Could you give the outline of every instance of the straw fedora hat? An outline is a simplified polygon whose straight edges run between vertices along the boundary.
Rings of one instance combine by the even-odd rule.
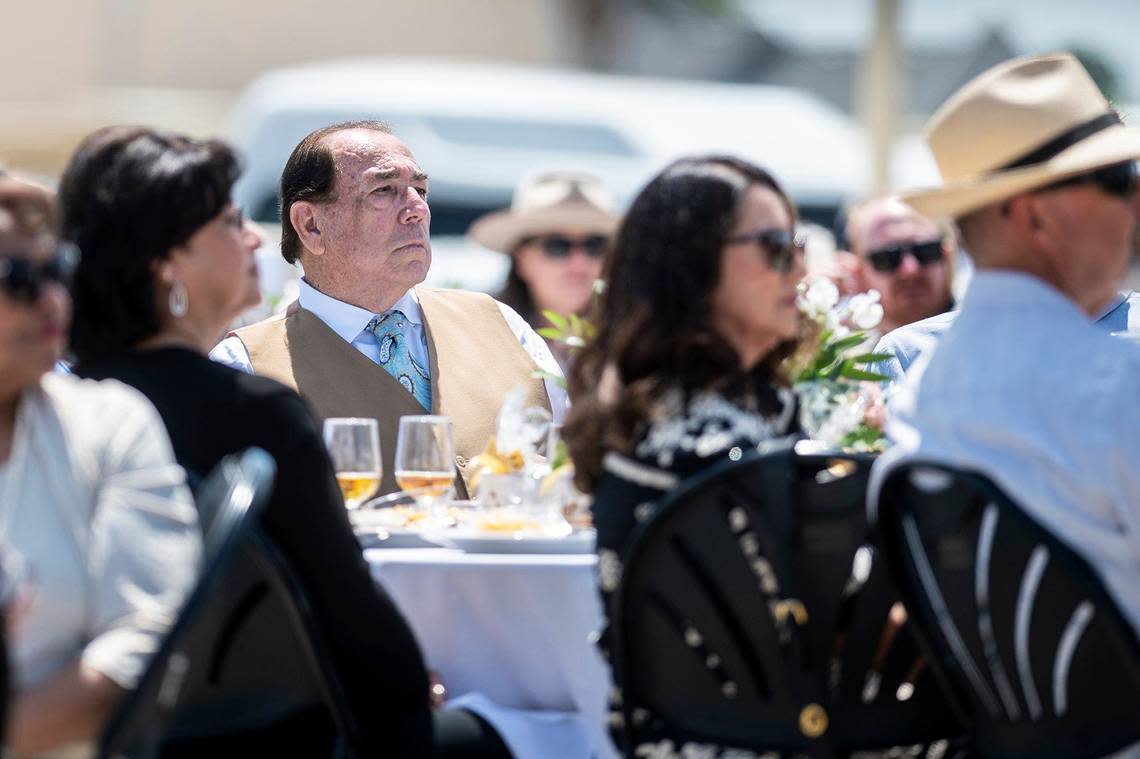
[[[613,199],[597,177],[585,173],[565,171],[549,171],[525,177],[515,190],[510,208],[485,215],[476,220],[468,231],[468,237],[491,250],[510,253],[524,238],[558,229],[568,229],[590,234],[613,235],[620,219],[613,209]]]
[[[1123,124],[1082,65],[1069,53],[1018,58],[998,65],[966,84],[935,112],[925,130],[926,141],[938,165],[944,183],[941,188],[902,193],[902,199],[928,217],[953,218],[1059,180],[1124,161],[1140,158],[1140,130]]]

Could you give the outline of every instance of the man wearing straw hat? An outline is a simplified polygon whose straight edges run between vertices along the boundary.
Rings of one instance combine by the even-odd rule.
[[[906,458],[921,458],[981,471],[1052,532],[1082,554],[1099,573],[1134,627],[1140,624],[1140,349],[1097,328],[1093,320],[1113,301],[1138,244],[1140,209],[1135,161],[1140,155],[1140,130],[1123,124],[1078,61],[1068,53],[1016,59],[996,66],[961,88],[932,116],[925,135],[945,181],[943,188],[906,194],[905,200],[926,216],[955,219],[977,268],[956,318],[936,350],[923,355],[901,384],[886,431],[896,445],[876,463],[873,492],[888,469]]]

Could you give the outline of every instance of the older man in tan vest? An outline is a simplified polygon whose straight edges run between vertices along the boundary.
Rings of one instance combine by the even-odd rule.
[[[524,386],[528,404],[549,408],[559,420],[567,400],[561,388],[534,377],[536,369],[560,373],[546,345],[514,311],[481,293],[420,287],[430,267],[428,179],[407,147],[380,122],[361,121],[332,125],[309,134],[293,150],[281,177],[282,254],[289,263],[300,262],[304,271],[298,300],[281,315],[235,331],[211,352],[214,358],[243,370],[269,376],[297,389],[323,418],[349,416],[378,418],[385,462],[381,492],[396,491],[393,461],[399,416],[431,413],[449,416],[454,421],[457,469],[466,477],[468,460],[481,451],[492,433],[505,394],[515,387]]]

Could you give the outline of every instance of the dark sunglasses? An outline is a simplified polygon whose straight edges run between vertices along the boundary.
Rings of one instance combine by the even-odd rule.
[[[569,257],[575,248],[581,249],[588,257],[596,259],[603,257],[608,248],[609,240],[605,235],[594,235],[578,239],[570,238],[558,235],[527,239],[524,243],[537,242],[548,259],[564,259]]]
[[[14,300],[26,303],[33,303],[39,298],[46,284],[55,283],[67,286],[70,282],[78,261],[78,250],[72,245],[65,244],[59,247],[54,256],[45,261],[36,261],[26,256],[0,257],[0,291]]]
[[[1139,188],[1136,161],[1126,161],[1072,177],[1047,185],[1035,191],[1045,192],[1073,185],[1089,183],[1093,184],[1107,194],[1123,199],[1130,199]]]
[[[893,272],[897,270],[902,262],[904,254],[911,253],[920,266],[925,266],[943,260],[943,244],[941,238],[927,241],[892,244],[871,251],[866,256],[873,269],[879,272]]]
[[[727,244],[735,244],[756,243],[764,250],[769,268],[778,273],[786,273],[791,270],[797,254],[803,253],[803,244],[792,233],[782,229],[768,229],[731,238],[727,240]]]

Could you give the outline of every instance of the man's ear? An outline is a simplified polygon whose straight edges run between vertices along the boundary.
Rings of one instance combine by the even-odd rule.
[[[1015,233],[1024,239],[1030,241],[1037,247],[1049,248],[1053,243],[1048,214],[1048,198],[1030,193],[1026,193],[1013,198],[1006,203],[1006,215]]]
[[[303,246],[307,251],[315,255],[322,255],[325,249],[324,242],[318,218],[318,210],[314,203],[306,201],[295,201],[289,208],[289,219]]]
[[[866,274],[869,264],[865,258],[850,251],[837,251],[837,262],[839,270],[842,274],[840,284],[841,294],[850,295],[866,292],[869,288]]]

